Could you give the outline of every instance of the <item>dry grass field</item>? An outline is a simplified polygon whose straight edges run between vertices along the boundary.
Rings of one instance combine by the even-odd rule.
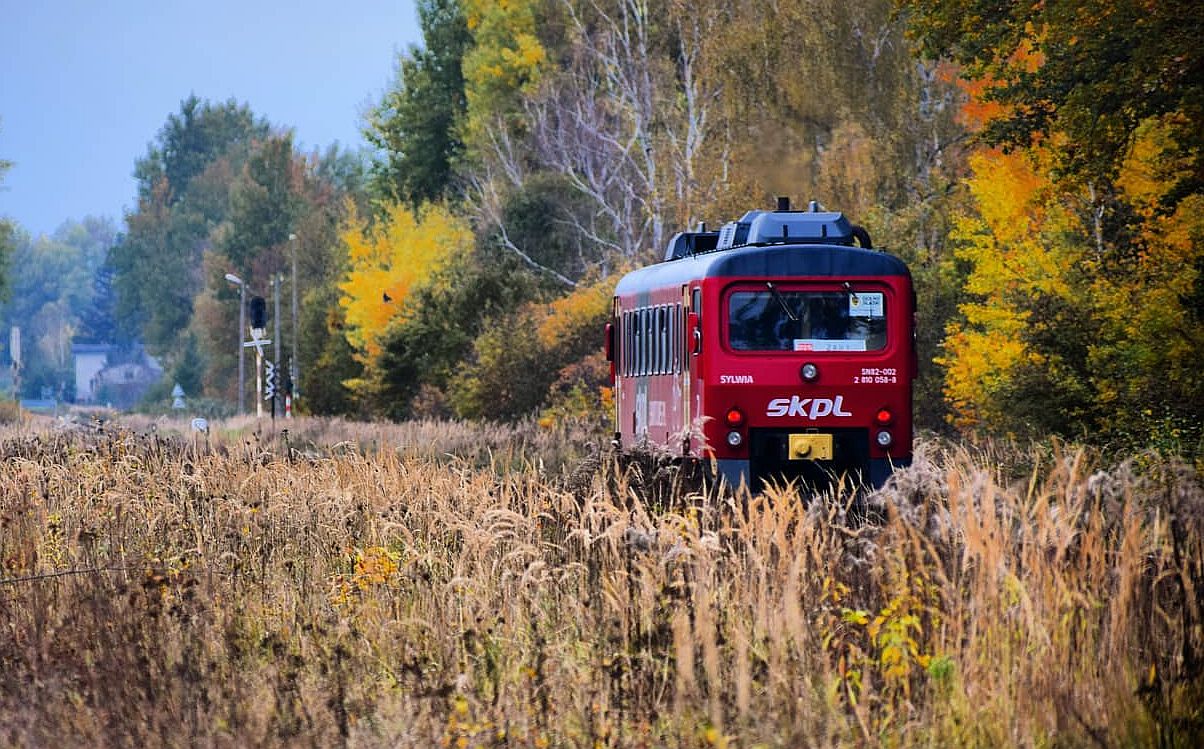
[[[216,424],[209,435],[192,435],[183,424],[140,422],[69,428],[59,425],[8,427],[0,437],[0,742],[10,746],[698,747],[901,746],[1199,746],[1204,736],[1204,487],[1192,467],[1145,456],[1113,464],[1075,447],[967,448],[928,441],[892,487],[869,498],[869,520],[853,522],[840,495],[803,502],[790,491],[717,500],[664,488],[673,482],[617,476],[581,432],[429,423],[391,426],[296,420],[291,433],[257,434],[251,421]]]

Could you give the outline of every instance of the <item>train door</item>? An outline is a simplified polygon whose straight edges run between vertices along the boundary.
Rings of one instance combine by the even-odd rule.
[[[697,456],[701,455],[705,446],[701,418],[703,412],[701,400],[703,389],[701,381],[704,375],[703,336],[703,317],[701,286],[687,284],[682,287],[683,301],[686,323],[684,327],[685,337],[684,345],[685,359],[682,369],[684,400],[685,433],[687,437],[684,447],[687,453]]]

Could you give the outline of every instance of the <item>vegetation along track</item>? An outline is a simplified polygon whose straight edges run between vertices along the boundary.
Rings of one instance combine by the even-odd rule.
[[[8,433],[0,446],[0,744],[472,746],[722,746],[1021,744],[1193,746],[1201,737],[1204,489],[1192,468],[1145,457],[1110,466],[1083,450],[1056,446],[1022,455],[923,442],[915,463],[872,499],[881,516],[855,527],[841,521],[842,499],[804,504],[787,491],[715,501],[686,496],[653,510],[624,476],[608,478],[606,460],[586,456],[584,435],[432,423],[387,427],[298,420],[289,439],[232,431],[197,437],[118,429]]]

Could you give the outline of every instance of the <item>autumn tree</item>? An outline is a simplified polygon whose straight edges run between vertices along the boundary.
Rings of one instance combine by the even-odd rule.
[[[502,335],[509,329],[501,327],[507,316],[525,302],[553,297],[556,291],[531,272],[516,258],[490,242],[480,243],[469,253],[452,256],[408,296],[403,311],[384,332],[380,362],[379,399],[376,411],[393,418],[468,414],[471,410],[449,390],[459,371],[472,360],[475,343],[481,335]],[[537,368],[546,368],[546,362],[539,362]]]
[[[464,221],[440,204],[429,204],[416,212],[401,203],[392,203],[379,221],[371,225],[354,211],[348,216],[342,238],[347,250],[348,263],[345,278],[339,285],[345,324],[344,334],[365,369],[365,377],[349,386],[367,398],[378,387],[383,337],[393,321],[404,313],[409,295],[452,258],[471,251],[473,240],[471,229]]]
[[[193,94],[181,102],[179,113],[170,114],[147,153],[135,166],[139,198],[148,198],[157,183],[164,179],[173,189],[172,202],[185,200],[188,184],[218,159],[240,149],[245,152],[254,141],[268,136],[268,123],[254,115],[248,107],[233,100],[220,104],[203,101]]]
[[[535,414],[541,406],[547,405],[551,389],[565,369],[596,352],[598,333],[610,311],[611,295],[615,279],[607,278],[579,288],[549,303],[529,302],[514,310],[495,317],[474,341],[471,356],[450,381],[451,398],[457,414],[465,417],[498,420],[514,420]]]
[[[305,156],[296,152],[287,133],[257,143],[239,173],[231,178],[228,188],[230,207],[228,218],[211,234],[211,247],[205,252],[202,264],[205,288],[195,299],[196,313],[190,330],[205,363],[204,391],[233,399],[235,379],[230,376],[236,363],[230,334],[237,329],[239,292],[223,278],[233,270],[248,286],[249,292],[271,298],[273,278],[279,278],[282,290],[280,364],[286,368],[295,349],[304,365],[300,370],[300,381],[294,384],[294,394],[302,394],[295,407],[323,413],[326,406],[305,397],[310,387],[323,388],[318,369],[311,367],[333,337],[342,338],[342,332],[308,323],[308,304],[319,304],[314,314],[325,317],[338,294],[336,287],[345,269],[345,251],[337,230],[349,207],[363,202],[360,161],[334,148]],[[295,333],[290,309],[294,283],[300,309]]]
[[[983,99],[1001,105],[1001,111],[987,124],[983,138],[990,144],[1022,148],[1059,133],[1064,139],[1056,150],[1058,175],[1088,183],[1111,183],[1125,164],[1141,124],[1151,118],[1163,118],[1174,157],[1185,160],[1185,168],[1163,198],[1166,210],[1204,186],[1204,69],[1204,51],[1199,42],[1204,31],[1204,12],[1197,2],[1170,0],[1150,3],[1137,0],[1059,0],[1037,3],[961,0],[902,1],[924,50],[932,57],[947,56],[965,66],[969,77],[991,81]]]
[[[1200,199],[1200,54],[1196,42],[1203,14],[1186,4],[1091,3],[989,4],[955,1],[905,5],[928,52],[948,54],[965,67],[974,110],[981,123],[970,186],[973,199],[952,233],[959,257],[969,266],[961,320],[950,327],[946,387],[959,419],[993,430],[1035,434],[1053,432],[1113,441],[1127,447],[1148,443],[1193,452],[1201,450],[1202,383],[1186,363],[1204,338],[1198,313],[1204,256],[1204,236],[1197,218]]]

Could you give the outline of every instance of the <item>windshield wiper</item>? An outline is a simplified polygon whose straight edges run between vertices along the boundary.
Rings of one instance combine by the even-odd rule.
[[[853,290],[850,282],[846,281],[843,285],[845,290],[849,295],[854,303],[859,303],[859,299],[857,295]]]
[[[772,282],[766,281],[766,285],[773,297],[779,304],[791,322],[798,322],[799,319],[795,313],[791,310],[783,297]]]

